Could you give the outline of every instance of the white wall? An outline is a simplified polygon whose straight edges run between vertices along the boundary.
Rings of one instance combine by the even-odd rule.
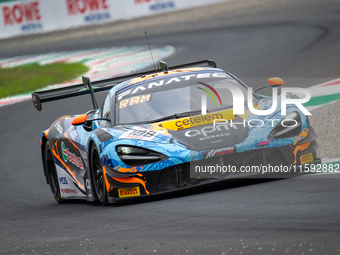
[[[27,0],[23,1],[13,1],[0,4],[0,38],[4,38],[29,33],[44,33],[42,32],[58,29],[66,29],[72,27],[112,21],[123,19],[129,19],[182,9],[205,5],[220,2],[230,1],[228,0]]]

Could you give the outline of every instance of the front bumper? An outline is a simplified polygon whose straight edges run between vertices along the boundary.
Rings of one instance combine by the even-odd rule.
[[[184,163],[169,167],[160,170],[130,173],[120,173],[107,166],[106,177],[108,186],[109,202],[115,202],[121,199],[149,195],[177,190],[223,180],[230,178],[259,178],[287,178],[302,171],[301,165],[306,164],[317,164],[321,162],[317,157],[316,150],[318,147],[315,140],[310,141],[306,140],[307,142],[294,145],[288,145],[275,148],[264,148],[201,160]],[[206,171],[197,173],[197,168],[206,169],[212,166],[228,167],[229,171],[223,172],[210,172]],[[267,172],[262,171],[266,166],[275,169],[285,169],[285,171]],[[241,168],[252,167],[254,170],[254,166],[261,167],[256,171],[241,172]],[[229,169],[236,169],[236,172]]]

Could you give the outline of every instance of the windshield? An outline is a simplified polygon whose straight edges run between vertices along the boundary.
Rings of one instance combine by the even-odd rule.
[[[246,101],[247,95],[247,91],[245,87],[232,78],[227,74],[223,72],[196,72],[189,75],[163,76],[158,80],[148,81],[129,89],[117,92],[116,107],[116,124],[150,123],[173,118],[185,117],[191,114],[200,114],[202,110],[202,102],[206,102],[206,106],[207,112],[212,112],[224,109],[231,108],[233,104],[233,98],[230,90],[224,87],[230,85],[235,86],[243,92]]]

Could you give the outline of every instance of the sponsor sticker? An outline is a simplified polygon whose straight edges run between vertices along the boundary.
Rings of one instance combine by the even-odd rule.
[[[68,185],[68,182],[66,177],[59,177],[59,183],[62,185]]]
[[[59,122],[57,123],[56,123],[55,127],[57,131],[61,134],[63,134],[64,130],[62,126],[61,126]]]
[[[120,136],[120,139],[125,139],[123,138],[130,139],[134,139],[150,141],[154,138],[156,137],[157,133],[156,131],[148,130],[149,129],[137,128],[137,127],[133,129],[128,131]]]
[[[142,93],[147,90],[157,88],[164,86],[169,85],[179,84],[186,81],[191,81],[194,79],[198,79],[198,80],[212,77],[215,78],[219,78],[223,79],[227,77],[227,74],[222,72],[218,72],[220,73],[204,73],[192,74],[180,76],[173,77],[155,81],[150,82],[150,83],[137,86],[133,87],[132,89],[126,90],[125,90],[119,94],[118,95],[118,101],[119,101],[124,97],[129,95],[131,96],[137,93],[138,94]],[[144,76],[144,78],[140,77],[133,79],[130,83],[130,84],[134,84],[145,80],[146,79],[153,77],[153,75],[149,76]],[[190,70],[193,71],[197,71],[202,69],[199,68],[194,68]],[[167,74],[172,74],[177,72],[175,71],[171,72],[171,71]],[[157,75],[159,77],[163,75]]]
[[[95,12],[104,11],[109,9],[108,1],[106,0],[94,0],[88,1],[70,0],[66,0],[67,10],[68,15],[74,15],[83,14],[89,12]]]
[[[127,197],[141,196],[140,195],[140,191],[139,187],[135,187],[131,188],[124,188],[118,189],[118,193],[120,198]]]
[[[65,189],[61,189],[61,193],[66,194],[78,194],[77,190],[73,189],[67,189],[69,188]]]
[[[177,131],[194,127],[201,126],[214,123],[214,121],[217,122],[220,120],[234,120],[235,118],[231,109],[223,111],[212,113],[204,115],[197,115],[183,118],[169,121],[162,122],[162,127],[163,127],[170,130]]]
[[[136,6],[139,5],[144,4],[148,5],[149,10],[155,12],[157,11],[161,11],[169,9],[175,9],[176,7],[176,3],[175,1],[161,0],[135,0],[134,3]]]
[[[305,164],[313,161],[313,154],[311,153],[307,153],[309,154],[305,154],[300,157],[301,164]]]
[[[261,147],[266,146],[269,144],[270,144],[270,140],[266,140],[268,141],[260,141],[257,146],[257,147]]]
[[[62,141],[61,144],[62,156],[65,163],[70,162],[74,165],[78,167],[83,170],[84,170],[84,166],[81,158],[76,156],[74,153],[70,152],[70,151],[65,145]]]
[[[203,153],[205,159],[211,158],[212,157],[216,157],[218,156],[231,154],[235,153],[236,149],[237,148],[233,146],[229,146],[231,147],[227,147],[218,149],[211,149],[210,151],[206,152]]]
[[[120,101],[119,105],[119,109],[121,109],[130,106],[139,104],[150,101],[151,95],[152,94],[147,94],[149,95],[145,95],[137,96]]]
[[[39,1],[32,1],[34,2],[16,3],[12,6],[8,5],[4,5],[2,8],[4,23],[5,26],[16,24],[20,24],[29,22],[40,21],[42,17],[41,14],[39,5]]]

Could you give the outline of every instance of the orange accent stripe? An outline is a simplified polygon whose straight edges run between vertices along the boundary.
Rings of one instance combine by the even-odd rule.
[[[309,129],[305,129],[297,136],[296,137],[297,141],[294,142],[293,145],[296,145],[298,142],[299,141],[304,138],[306,138],[309,132]]]
[[[105,166],[102,167],[103,171],[104,179],[106,185],[106,189],[108,193],[109,192],[113,190],[113,187],[111,187],[106,177],[107,173]]]
[[[49,129],[43,131],[44,136],[48,139],[48,137]],[[42,142],[41,140],[41,144],[42,146]]]
[[[81,187],[84,191],[85,189],[84,185],[83,185],[76,179],[75,175],[70,169],[63,161],[60,157],[57,151],[58,151],[57,149],[57,145],[58,141],[56,141],[55,146],[54,144],[55,148],[52,148],[52,152],[53,154],[61,163],[66,169],[67,171],[73,178],[77,183],[79,187]]]
[[[297,159],[297,155],[298,151],[303,151],[308,148],[311,143],[311,142],[307,143],[306,143],[296,146],[293,151],[294,157],[294,164],[296,164]],[[306,138],[309,133],[310,130],[306,128],[297,136],[296,137],[297,140],[291,146],[293,149],[293,146],[297,144],[298,142],[304,138]]]
[[[68,138],[69,128],[66,133],[64,133],[65,136],[74,147],[79,150],[79,148],[69,137]]]
[[[120,167],[120,165],[119,165],[113,169],[119,172],[125,173],[129,173],[129,172],[133,173],[138,171],[137,167],[128,168]],[[144,169],[142,168],[144,167],[140,166],[141,169]]]
[[[69,138],[67,134],[64,134],[65,136],[74,147],[79,150],[79,147]]]
[[[311,142],[307,143],[306,143],[296,146],[296,147],[293,152],[295,158],[294,163],[295,165],[297,160],[297,155],[298,151],[303,151],[305,150],[310,146]]]

